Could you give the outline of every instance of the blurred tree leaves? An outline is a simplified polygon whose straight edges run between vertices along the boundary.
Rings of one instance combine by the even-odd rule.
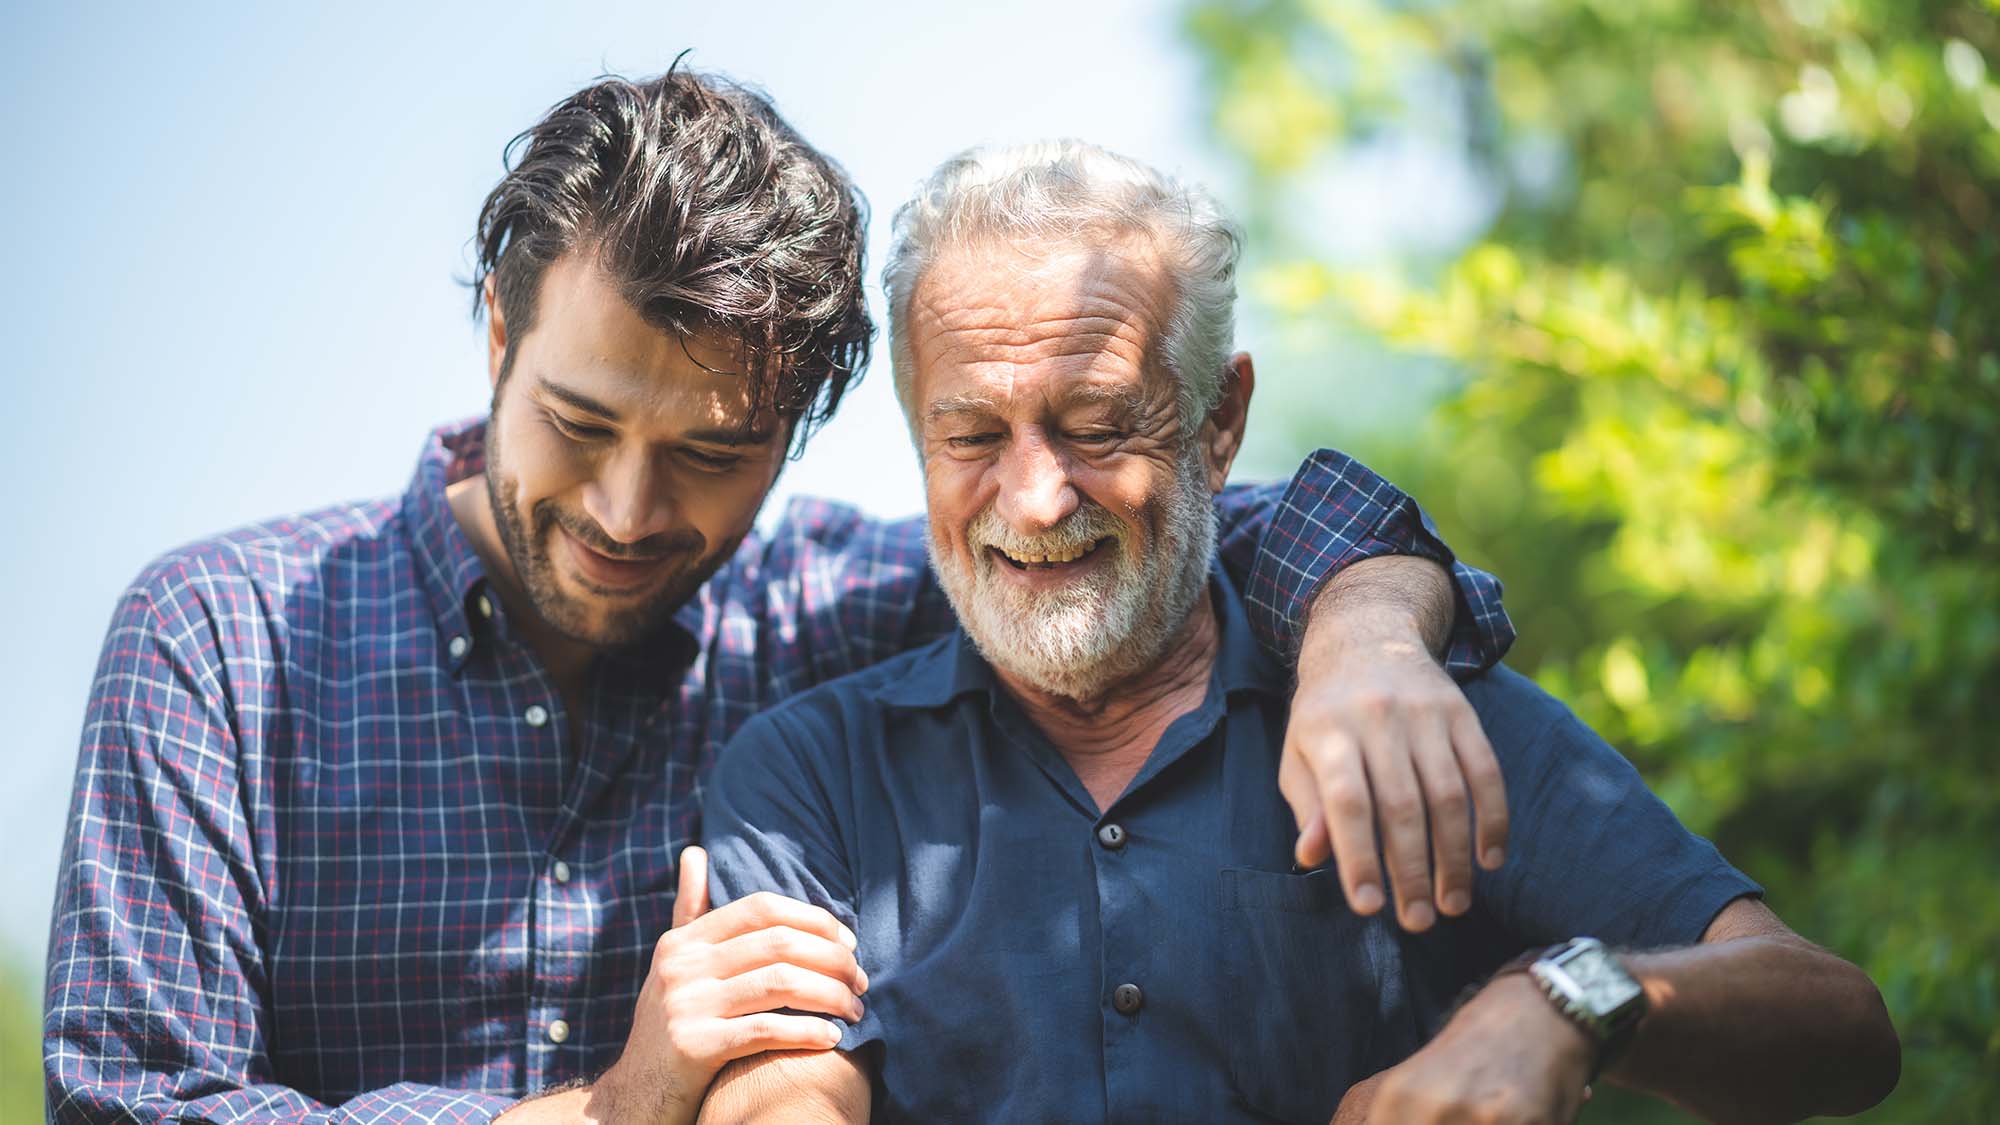
[[[1185,15],[1209,84],[1213,137],[1246,171],[1249,225],[1264,264],[1246,284],[1281,319],[1353,318],[1398,348],[1449,357],[1463,373],[1422,426],[1370,449],[1424,499],[1457,546],[1501,574],[1523,639],[1512,657],[1630,754],[1679,813],[1768,886],[1773,905],[1801,931],[1861,964],[1882,985],[1905,1041],[1905,1078],[1876,1120],[2000,1120],[2000,374],[2000,3],[1972,0],[1200,0]],[[1386,138],[1420,139],[1461,162],[1490,196],[1493,217],[1474,243],[1358,268],[1312,248],[1325,224],[1372,221],[1302,208],[1323,168]],[[1591,1117],[1653,1112],[1614,1098]]]
[[[9,968],[0,969],[0,1121],[29,1122],[42,1120],[44,1108],[44,1087],[41,1062],[41,1024],[39,999],[26,975]]]

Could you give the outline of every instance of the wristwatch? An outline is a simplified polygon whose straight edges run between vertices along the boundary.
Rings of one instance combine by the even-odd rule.
[[[1632,1039],[1635,1029],[1647,1010],[1646,994],[1637,980],[1617,961],[1603,943],[1592,937],[1578,937],[1544,951],[1527,966],[1527,971],[1563,1016],[1584,1031],[1597,1048],[1588,1081],[1594,1082],[1599,1073],[1619,1056]]]

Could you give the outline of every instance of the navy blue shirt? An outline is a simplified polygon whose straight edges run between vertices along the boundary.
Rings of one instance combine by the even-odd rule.
[[[1635,947],[1694,942],[1724,904],[1759,888],[1678,823],[1625,761],[1554,699],[1503,666],[1464,685],[1503,766],[1512,816],[1508,864],[1478,877],[1474,910],[1417,936],[1348,911],[1333,870],[1294,871],[1292,817],[1275,786],[1290,693],[1287,678],[1257,647],[1225,577],[1212,580],[1221,641],[1205,702],[1170,725],[1126,791],[1101,813],[1066,761],[1019,709],[963,632],[801,695],[751,720],[736,737],[703,796],[715,903],[767,889],[826,907],[853,927],[871,984],[864,1019],[846,1029],[840,1049],[860,1052],[875,1075],[875,1119],[1020,1121],[1329,1120],[1347,1086],[1410,1055],[1430,1034],[1459,991],[1523,949],[1584,934]]]

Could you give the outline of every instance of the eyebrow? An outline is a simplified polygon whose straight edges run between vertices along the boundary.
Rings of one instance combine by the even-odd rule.
[[[723,427],[707,427],[686,431],[680,437],[685,441],[729,447],[761,446],[768,443],[775,432],[774,425],[755,428],[744,426],[735,428]]]
[[[540,376],[537,381],[539,389],[575,408],[598,415],[609,421],[618,421],[621,415],[609,406],[585,394],[552,382],[545,376]]]
[[[680,438],[684,441],[735,448],[765,445],[775,433],[775,426],[746,427],[701,427],[684,432]],[[541,377],[538,381],[538,388],[577,409],[591,413],[613,422],[621,420],[621,415],[611,407],[592,397]]]
[[[1064,407],[1100,405],[1112,406],[1134,414],[1142,411],[1145,401],[1140,393],[1129,389],[1107,387],[1095,384],[1080,384],[1062,393],[1058,404]],[[994,400],[981,395],[967,394],[948,397],[933,404],[926,410],[926,418],[933,421],[955,414],[980,413],[996,413],[998,408]]]
[[[925,412],[926,419],[934,421],[954,414],[993,413],[997,410],[996,403],[990,398],[984,396],[969,394],[962,394],[948,397],[934,402]]]
[[[1096,384],[1081,384],[1062,394],[1061,401],[1063,406],[1082,405],[1104,405],[1116,407],[1133,414],[1142,412],[1145,402],[1143,394],[1129,389],[1107,387]]]

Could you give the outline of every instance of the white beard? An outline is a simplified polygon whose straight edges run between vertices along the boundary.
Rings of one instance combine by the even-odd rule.
[[[1042,691],[1072,699],[1096,698],[1110,685],[1152,666],[1184,625],[1204,591],[1215,542],[1215,514],[1198,450],[1182,457],[1157,540],[1141,557],[1128,529],[1089,499],[1059,525],[1044,534],[1025,538],[1010,530],[990,506],[977,514],[966,532],[972,562],[949,565],[940,557],[934,527],[927,539],[932,566],[964,629],[990,664]],[[1069,553],[1108,538],[1111,561],[1054,590],[1024,590],[996,573],[1004,565],[986,549],[993,546],[1017,557]]]

